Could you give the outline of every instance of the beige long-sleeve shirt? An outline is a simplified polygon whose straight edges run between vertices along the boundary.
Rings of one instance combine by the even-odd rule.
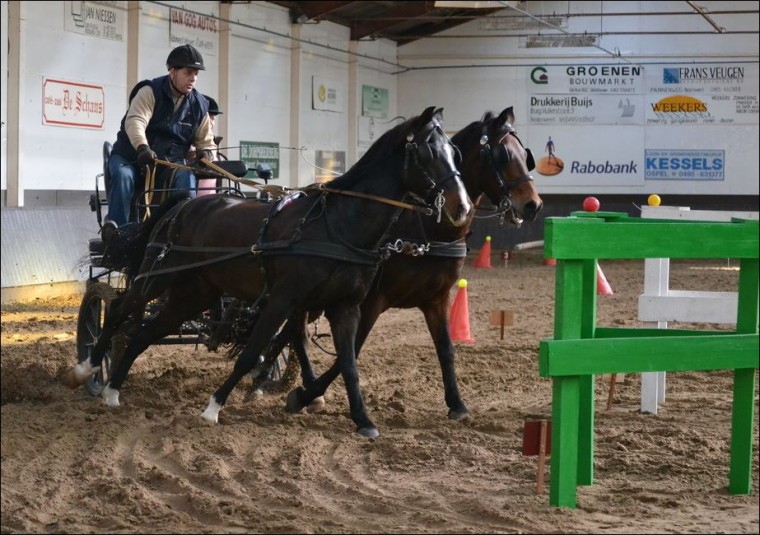
[[[152,87],[147,85],[139,89],[132,101],[127,112],[125,120],[125,131],[132,145],[135,149],[143,144],[149,145],[146,134],[146,128],[153,114],[155,99]],[[216,146],[214,142],[212,124],[207,113],[195,133],[192,143],[198,150],[215,150]],[[186,96],[172,89],[172,96],[174,103],[174,111],[176,112]]]

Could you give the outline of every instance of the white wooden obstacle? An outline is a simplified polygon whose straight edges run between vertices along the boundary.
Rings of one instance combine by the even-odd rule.
[[[645,259],[644,293],[639,296],[638,309],[638,320],[645,322],[645,326],[666,329],[669,321],[696,323],[736,324],[738,301],[737,292],[678,291],[669,289],[669,258]],[[678,220],[679,219],[697,221],[729,221],[733,218],[750,219],[758,220],[758,212],[743,212],[692,210],[688,207],[658,206],[642,206],[641,218]],[[658,407],[665,399],[666,372],[642,372],[641,399],[641,412],[656,414]]]

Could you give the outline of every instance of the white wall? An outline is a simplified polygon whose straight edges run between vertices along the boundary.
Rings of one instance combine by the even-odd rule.
[[[412,69],[398,75],[399,112],[411,114],[429,102],[444,106],[447,130],[456,131],[489,110],[497,112],[510,105],[515,106],[516,124],[521,140],[533,150],[537,158],[545,155],[545,145],[550,135],[565,166],[561,173],[548,176],[535,172],[536,184],[542,193],[620,193],[725,194],[758,195],[758,168],[757,164],[758,130],[758,15],[710,15],[728,29],[755,32],[741,35],[675,35],[679,31],[712,31],[711,25],[698,14],[687,16],[570,17],[565,31],[572,33],[595,32],[664,32],[659,34],[601,36],[599,46],[614,54],[595,48],[524,48],[525,34],[538,34],[538,29],[509,31],[482,29],[482,21],[473,21],[440,34],[443,38],[422,39],[399,48],[398,62]],[[680,86],[679,92],[701,99],[714,119],[715,123],[666,121],[671,124],[652,124],[652,106],[671,93],[654,93],[663,87],[663,69],[701,66],[742,68],[744,76],[737,88],[734,80],[698,81]],[[708,151],[713,163],[724,150],[725,164],[722,181],[675,177],[669,180],[645,178],[645,150],[664,150],[667,156],[679,149],[697,160],[699,151]],[[593,94],[568,92],[567,66],[638,65],[643,69],[632,93]],[[596,115],[595,124],[541,124],[530,114],[532,95],[591,97],[593,113],[587,113],[583,106],[569,106],[570,116]],[[691,11],[684,2],[572,2],[572,13],[674,11]],[[698,2],[711,13],[719,10],[758,9],[757,2],[706,2]],[[527,3],[534,15],[568,13],[568,2]],[[581,165],[593,162],[595,167],[609,161],[613,166],[627,164],[633,172],[609,173],[583,173]],[[734,101],[713,101],[716,96],[731,98],[738,94],[752,102],[751,113],[736,114]],[[545,67],[550,82],[544,86],[533,84],[530,74],[537,65]],[[629,97],[638,111],[632,120],[621,118],[616,106],[627,103]],[[517,15],[507,8],[496,15]],[[544,27],[541,34],[560,34]]]
[[[230,5],[229,57],[220,57],[220,35],[216,35],[216,53],[203,53],[206,70],[200,73],[197,90],[213,97],[224,106],[218,129],[225,134],[224,146],[238,147],[241,140],[280,143],[280,184],[298,188],[314,181],[315,171],[312,165],[317,150],[338,150],[347,152],[351,142],[355,153],[358,139],[348,140],[349,125],[358,121],[348,113],[349,91],[355,92],[360,103],[362,83],[387,88],[390,93],[390,117],[396,115],[396,78],[390,73],[393,68],[372,58],[381,57],[395,61],[395,44],[385,40],[358,45],[358,54],[350,55],[349,29],[327,22],[293,27],[286,9],[262,2]],[[137,2],[140,14],[137,29],[125,23],[123,40],[112,40],[66,31],[66,18],[71,16],[71,2],[20,2],[22,64],[20,68],[21,96],[18,103],[7,101],[7,42],[3,40],[2,69],[2,116],[5,123],[8,106],[19,106],[19,188],[23,190],[91,191],[102,168],[102,142],[114,140],[127,105],[128,95],[135,81],[165,75],[165,59],[174,46],[170,41],[170,6],[219,18],[219,1]],[[43,125],[43,82],[47,78],[103,87],[105,116],[101,129]],[[315,74],[343,89],[343,107],[338,113],[312,109],[312,78]],[[6,165],[7,149],[7,129],[16,125],[2,125],[2,189],[7,189]],[[292,119],[291,84],[293,79],[301,80],[298,89],[299,117]],[[128,1],[106,3],[127,20]],[[137,80],[128,79],[128,58],[137,58]],[[301,72],[291,72],[291,54],[301,55]],[[2,4],[3,35],[8,35],[7,1]],[[130,50],[128,39],[130,30],[139,34],[136,49]],[[290,149],[294,125],[302,152]],[[355,79],[349,80],[349,61],[359,61]],[[225,62],[229,62],[229,79],[221,84],[220,73]],[[298,159],[297,176],[290,177],[290,160]],[[236,147],[227,151],[229,158],[240,158]],[[292,38],[300,32],[300,41]]]
[[[5,96],[8,91],[8,69],[3,67],[0,71],[0,95],[2,95],[3,103],[0,113],[1,126],[0,131],[0,166],[0,189],[6,190],[7,186],[7,165],[6,158],[8,141],[7,136],[8,128],[7,130],[8,120],[7,109]],[[8,25],[8,3],[3,1],[0,5],[0,35],[5,36],[9,36]],[[0,40],[0,55],[3,58],[8,58],[8,39],[4,38]],[[4,60],[3,66],[7,65],[7,59]]]
[[[279,143],[281,178],[276,183],[294,187],[309,184],[314,178],[315,150],[345,150],[349,167],[352,155],[362,154],[357,138],[362,84],[389,89],[389,118],[415,115],[430,105],[443,106],[446,131],[454,132],[488,111],[514,105],[519,137],[541,157],[550,134],[567,167],[555,176],[534,175],[542,193],[629,193],[758,194],[758,67],[757,16],[715,15],[728,29],[755,31],[744,35],[609,35],[601,37],[600,46],[643,68],[641,90],[632,95],[640,111],[655,103],[649,89],[667,66],[682,66],[708,61],[713,65],[741,66],[745,71],[741,94],[754,99],[754,110],[743,124],[627,124],[619,119],[592,125],[538,124],[531,118],[530,97],[543,90],[530,82],[532,68],[545,65],[552,82],[565,76],[566,66],[626,65],[598,48],[524,48],[522,34],[538,33],[536,29],[513,32],[483,28],[482,21],[466,24],[443,33],[446,38],[422,39],[398,48],[387,40],[349,42],[349,29],[327,22],[292,26],[286,9],[262,2],[230,4],[231,31],[228,57],[205,54],[207,70],[201,74],[197,89],[216,98],[224,107],[219,123],[227,146],[237,146],[241,140]],[[19,107],[20,125],[4,124],[2,132],[2,188],[9,192],[9,179],[23,190],[91,191],[102,165],[101,147],[104,140],[114,141],[133,81],[128,78],[128,58],[137,58],[137,80],[165,74],[164,61],[172,47],[169,41],[169,5],[218,17],[221,3],[214,1],[137,2],[140,12],[138,28],[128,28],[121,42],[65,31],[68,2],[20,2],[21,18],[20,102],[7,102],[8,43],[2,43],[2,118],[7,124],[8,108]],[[105,94],[105,117],[102,129],[69,128],[42,124],[42,81],[48,77],[102,86]],[[725,171],[723,180],[652,180],[643,178],[645,149],[725,151]],[[569,18],[567,32],[711,30],[703,17],[642,16]],[[572,12],[651,11],[668,7],[678,11],[690,10],[684,2],[571,2]],[[339,113],[311,109],[311,83],[316,74],[346,91]],[[573,162],[637,162],[637,173],[627,175],[570,173]],[[757,9],[757,2],[706,2],[701,2],[708,10]],[[568,12],[568,2],[526,3],[546,14]],[[10,129],[19,129],[19,154],[8,154],[7,141]],[[19,176],[8,177],[9,160],[19,159]],[[8,35],[7,1],[1,8],[3,35]],[[137,50],[129,50],[127,35],[139,31]],[[610,106],[624,100],[613,95],[597,99]],[[380,132],[394,123],[374,122]],[[125,12],[128,2],[114,2]],[[288,149],[294,142],[304,152]],[[229,77],[221,80],[229,61]],[[229,157],[240,157],[230,148]],[[509,9],[498,14],[515,15]]]

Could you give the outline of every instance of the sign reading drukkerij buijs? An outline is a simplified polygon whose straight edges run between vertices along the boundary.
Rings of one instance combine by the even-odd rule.
[[[105,111],[104,86],[77,82],[49,79],[43,79],[42,90],[42,124],[47,125],[80,128],[103,129]]]
[[[202,55],[216,56],[218,47],[218,22],[216,18],[198,14],[180,9],[170,8],[170,43],[172,47],[190,44],[200,51]]]
[[[263,142],[240,141],[240,160],[244,161],[249,169],[246,178],[259,178],[255,171],[259,164],[268,165],[272,170],[272,179],[279,179],[280,156],[279,143]]]

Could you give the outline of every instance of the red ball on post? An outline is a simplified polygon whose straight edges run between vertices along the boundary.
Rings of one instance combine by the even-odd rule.
[[[583,207],[584,211],[591,212],[595,212],[599,210],[600,204],[599,200],[595,197],[591,196],[586,198],[583,202]]]

